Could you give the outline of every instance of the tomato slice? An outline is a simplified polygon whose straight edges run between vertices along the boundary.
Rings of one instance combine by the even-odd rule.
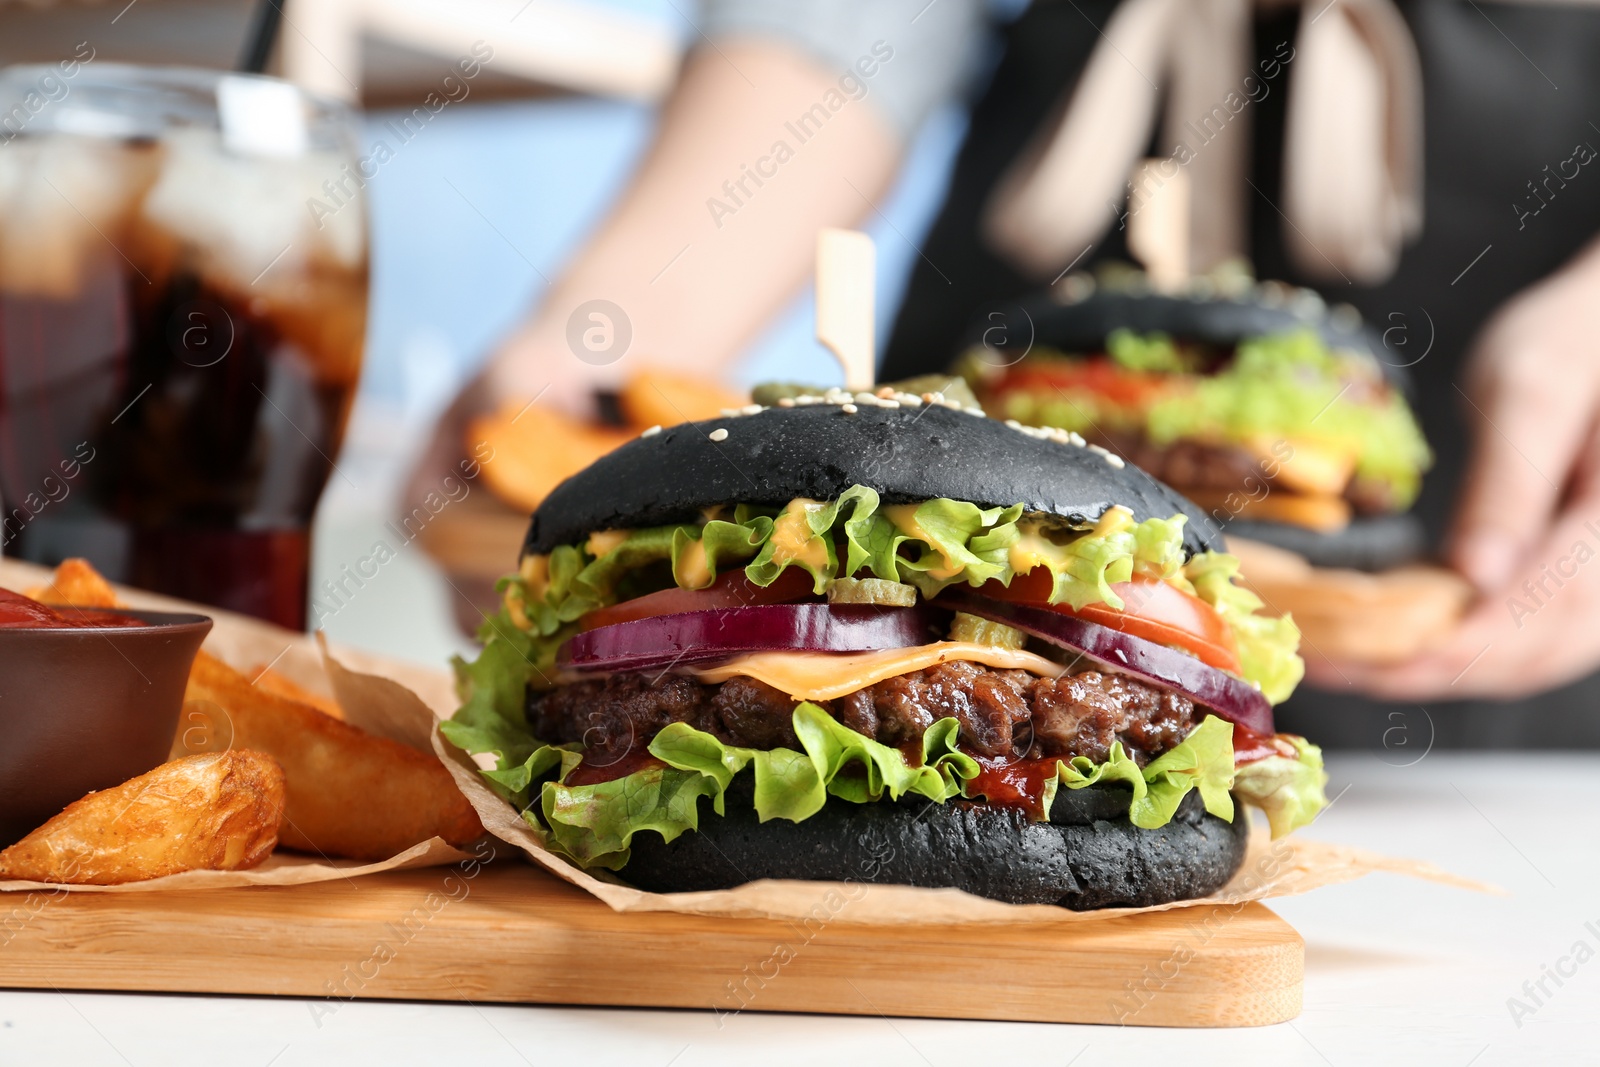
[[[812,596],[812,576],[800,567],[789,567],[769,586],[763,587],[749,581],[742,569],[729,570],[718,576],[710,586],[702,590],[689,590],[673,587],[589,612],[580,620],[579,629],[585,631],[608,625],[651,617],[685,612],[792,602]]]
[[[1047,393],[1057,390],[1078,390],[1091,392],[1124,407],[1139,408],[1158,397],[1167,386],[1170,376],[1127,370],[1104,358],[1085,360],[1028,361],[1013,367],[993,391],[1001,395],[1011,392]]]
[[[997,580],[985,583],[977,592],[996,599],[1029,604],[1081,618],[1138,637],[1186,650],[1211,666],[1237,674],[1240,666],[1231,628],[1208,604],[1164,581],[1144,577],[1111,586],[1126,606],[1120,611],[1100,602],[1075,611],[1066,604],[1048,604],[1053,579],[1047,567],[1036,567],[1025,574],[1014,576],[1008,588]]]

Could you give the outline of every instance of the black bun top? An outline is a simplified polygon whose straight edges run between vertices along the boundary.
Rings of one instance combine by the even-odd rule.
[[[1129,508],[1137,520],[1186,514],[1185,545],[1190,554],[1223,547],[1221,538],[1197,506],[1134,466],[1120,466],[1096,450],[1031,436],[995,420],[936,405],[890,408],[861,404],[853,415],[834,403],[819,403],[677,426],[631,441],[557,486],[534,513],[523,552],[545,554],[560,545],[578,543],[597,530],[647,527],[695,520],[702,508],[742,503],[780,506],[797,497],[829,501],[857,483],[873,488],[890,504],[946,497],[989,507],[1023,503],[1027,511],[1054,514],[1076,522],[1091,522],[1115,504]]]
[[[1408,389],[1408,377],[1403,369],[1409,359],[1386,348],[1382,335],[1350,308],[1330,311],[1316,294],[1277,283],[1255,287],[1237,296],[1179,295],[1099,289],[1079,299],[1064,302],[1047,295],[1028,298],[1004,314],[1008,334],[1032,338],[1033,347],[1056,348],[1068,353],[1101,351],[1109,334],[1120,328],[1219,345],[1233,344],[1246,339],[1306,329],[1314,330],[1327,346],[1367,355],[1395,387]],[[985,330],[992,330],[994,321],[974,323],[970,343],[982,344]]]

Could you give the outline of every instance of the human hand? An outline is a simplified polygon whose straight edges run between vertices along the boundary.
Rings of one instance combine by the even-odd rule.
[[[1600,251],[1591,248],[1570,266],[1514,298],[1497,313],[1480,335],[1460,390],[1477,436],[1447,555],[1451,563],[1478,587],[1480,598],[1443,645],[1408,663],[1380,668],[1327,663],[1314,673],[1315,681],[1337,687],[1347,684],[1390,699],[1516,698],[1540,692],[1579,678],[1600,666],[1600,562],[1600,471]]]

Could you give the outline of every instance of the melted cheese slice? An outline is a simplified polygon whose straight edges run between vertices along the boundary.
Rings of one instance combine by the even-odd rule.
[[[939,551],[944,563],[943,568],[934,568],[927,571],[928,576],[936,580],[945,580],[957,576],[964,570],[965,564],[954,560],[937,547],[937,541],[917,522],[916,513],[921,505],[917,504],[884,506],[881,510],[896,528],[905,535],[920,540],[932,550]]]
[[[1314,496],[1341,496],[1352,476],[1359,457],[1358,443],[1302,438],[1274,438],[1268,435],[1258,435],[1245,442],[1245,448],[1254,455],[1269,478],[1292,491]]]
[[[825,507],[822,503],[804,498],[796,498],[786,506],[775,521],[769,541],[772,551],[771,561],[779,566],[791,562],[798,563],[815,574],[829,569],[829,553],[827,541],[812,531],[809,522],[809,514]]]
[[[685,589],[698,590],[708,588],[714,581],[716,576],[711,569],[707,557],[704,538],[687,541],[676,562],[674,577],[680,587]]]
[[[903,648],[854,653],[797,652],[768,652],[747,654],[710,668],[689,670],[703,683],[721,683],[735,676],[750,677],[800,700],[833,700],[887,679],[951,661],[968,661],[999,669],[1021,669],[1045,677],[1059,677],[1067,668],[1034,653],[969,642],[945,642]]]

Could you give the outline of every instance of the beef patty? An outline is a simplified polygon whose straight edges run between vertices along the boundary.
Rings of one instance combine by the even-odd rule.
[[[926,729],[941,718],[954,717],[959,723],[960,744],[968,750],[987,757],[1086,757],[1104,761],[1113,742],[1119,741],[1140,766],[1179,743],[1204,715],[1187,697],[1124,676],[1090,671],[1048,679],[1017,670],[1000,670],[958,660],[889,679],[830,702],[815,702],[842,724],[887,745],[918,743]],[[600,763],[637,751],[669,723],[683,721],[732,745],[757,749],[800,748],[791,723],[796,700],[756,680],[738,676],[719,684],[705,684],[687,676],[623,673],[528,694],[527,717],[534,736],[548,743],[581,742]]]

